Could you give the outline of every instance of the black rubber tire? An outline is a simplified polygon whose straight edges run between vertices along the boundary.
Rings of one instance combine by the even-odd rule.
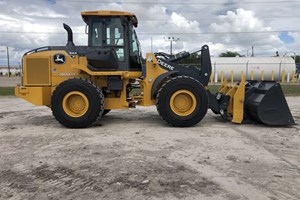
[[[59,121],[63,126],[71,128],[85,128],[90,126],[102,117],[104,110],[104,97],[102,91],[94,83],[89,80],[80,78],[70,79],[65,81],[58,85],[52,95],[51,102],[51,106],[52,112],[57,121]],[[86,112],[82,116],[78,117],[71,116],[66,113],[63,107],[63,100],[66,95],[73,91],[76,92],[80,92],[85,95],[88,100],[89,105]]]
[[[194,78],[187,76],[178,76],[170,79],[163,84],[159,90],[156,99],[156,104],[157,110],[160,115],[166,122],[174,126],[179,127],[188,127],[193,126],[202,120],[206,114],[208,109],[208,96],[206,91],[202,84]],[[181,116],[176,114],[171,108],[170,104],[170,100],[173,94],[180,90],[187,90],[195,96],[196,100],[196,107],[194,111],[190,114],[186,116]]]
[[[102,117],[109,113],[111,110],[109,109],[105,109],[103,112]]]

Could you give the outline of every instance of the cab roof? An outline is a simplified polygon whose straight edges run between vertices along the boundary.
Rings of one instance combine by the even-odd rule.
[[[94,16],[112,17],[119,16],[127,16],[131,18],[135,27],[137,27],[138,21],[136,15],[134,13],[122,11],[114,11],[104,10],[100,10],[98,11],[87,11],[81,12],[81,15],[85,23],[88,24],[88,21],[89,17]]]

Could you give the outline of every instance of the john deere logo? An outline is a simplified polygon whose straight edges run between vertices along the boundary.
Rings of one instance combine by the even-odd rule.
[[[58,54],[54,55],[54,62],[57,64],[64,64],[65,62],[65,56],[62,54]]]

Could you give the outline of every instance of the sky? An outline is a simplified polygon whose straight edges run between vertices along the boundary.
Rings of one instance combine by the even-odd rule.
[[[66,23],[73,29],[75,45],[87,45],[87,36],[85,32],[85,24],[81,19],[80,11],[109,10],[127,11],[135,13],[139,21],[137,32],[141,45],[143,55],[152,51],[156,52],[161,51],[170,53],[170,42],[166,39],[173,36],[177,41],[173,41],[173,53],[184,51],[195,51],[205,44],[209,45],[212,56],[218,56],[221,52],[234,51],[246,56],[251,56],[253,46],[255,56],[274,56],[277,50],[283,56],[286,52],[300,54],[300,32],[299,13],[300,0],[187,0],[183,1],[177,0],[158,0],[154,1],[148,0],[120,0],[116,1],[100,0],[87,0],[83,1],[77,0],[0,0],[0,65],[5,65],[7,61],[7,46],[9,50],[10,63],[16,65],[20,63],[24,53],[32,49],[44,46],[61,46],[66,45],[67,35],[61,24]]]

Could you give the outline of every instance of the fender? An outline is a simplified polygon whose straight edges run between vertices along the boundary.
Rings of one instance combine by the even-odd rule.
[[[161,84],[162,81],[168,77],[178,73],[180,71],[169,71],[169,72],[162,74],[161,75],[157,77],[152,86],[151,93],[151,98],[154,99],[155,99],[155,95],[154,97],[156,91],[157,91],[159,84]]]

